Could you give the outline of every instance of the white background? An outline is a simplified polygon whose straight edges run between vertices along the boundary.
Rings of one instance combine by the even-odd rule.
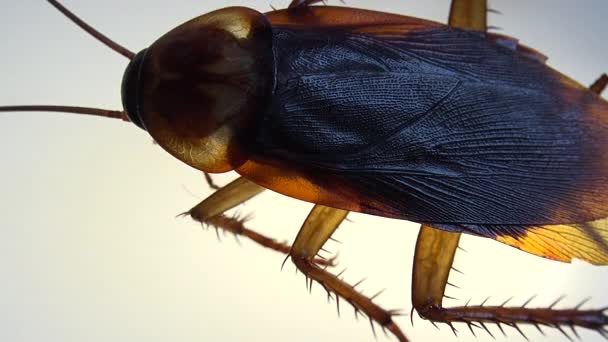
[[[349,307],[343,305],[341,319],[318,286],[308,295],[302,275],[296,275],[290,262],[281,273],[282,256],[244,241],[239,246],[231,236],[219,244],[213,231],[203,231],[191,220],[173,218],[209,194],[201,175],[163,152],[145,132],[127,123],[114,120],[46,113],[0,114],[0,308],[0,341],[375,341],[367,321],[356,322]],[[43,1],[3,2],[0,24],[0,104],[68,104],[120,109],[120,80],[128,61],[92,39]],[[490,303],[499,303],[512,295],[519,304],[535,293],[539,295],[538,304],[548,304],[563,293],[569,295],[564,304],[573,305],[588,296],[594,297],[588,306],[608,306],[608,270],[580,263],[561,264],[534,257],[489,240],[465,237],[461,245],[469,252],[458,254],[455,266],[467,275],[452,274],[451,280],[462,288],[447,293],[460,299],[445,304],[463,304],[470,296],[476,304],[491,295]],[[549,56],[551,65],[587,85],[608,68],[605,16],[608,12],[607,1],[494,1],[491,5],[504,15],[491,15],[489,22]],[[388,308],[409,309],[411,263],[418,226],[407,222],[353,214],[335,235],[343,244],[329,243],[328,249],[340,252],[341,267],[349,267],[345,277],[353,283],[366,275],[370,279],[361,286],[369,295],[382,288],[388,288],[378,301]],[[136,52],[173,27],[196,15],[231,5],[244,5],[263,11],[286,6],[286,2],[197,0],[189,1],[131,0],[65,1],[66,5],[98,29]],[[249,226],[277,238],[291,241],[312,205],[268,193],[240,208],[241,213],[256,213]],[[450,1],[351,1],[347,4],[445,21]],[[417,317],[413,328],[406,316],[397,320],[412,341],[473,341],[467,328],[460,325],[461,335],[457,340],[445,326],[439,331]],[[557,332],[549,330],[546,338],[532,328],[525,330],[533,341],[568,341]],[[598,334],[581,331],[583,341],[600,341]],[[514,330],[508,329],[509,341],[524,341]],[[493,341],[484,332],[476,341]],[[492,327],[499,341],[508,340]],[[378,341],[394,340],[379,333]],[[234,174],[217,178],[224,183]]]

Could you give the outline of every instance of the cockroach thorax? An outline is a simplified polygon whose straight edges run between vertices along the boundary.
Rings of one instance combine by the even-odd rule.
[[[264,15],[256,11],[241,7],[231,7],[212,12],[195,18],[173,29],[137,55],[126,70],[123,82],[123,103],[132,121],[149,132],[162,147],[177,158],[198,169],[209,172],[224,172],[234,169],[247,160],[246,143],[254,134],[261,110],[271,96],[274,67],[272,53],[272,32],[271,27]]]

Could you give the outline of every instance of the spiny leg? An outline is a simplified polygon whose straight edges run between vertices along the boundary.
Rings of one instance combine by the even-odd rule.
[[[599,95],[603,92],[608,85],[608,75],[604,73],[605,74],[600,75],[600,76],[589,88],[591,91]]]
[[[314,207],[300,231],[292,247],[278,242],[246,228],[242,220],[228,217],[220,213],[233,207],[254,196],[264,189],[242,178],[240,178],[225,186],[193,208],[187,213],[200,222],[215,226],[240,236],[248,237],[263,246],[284,253],[289,254],[296,265],[307,277],[318,282],[329,292],[333,292],[353,305],[357,311],[365,314],[385,328],[392,332],[401,341],[407,341],[407,339],[392,320],[393,312],[385,310],[373,303],[372,299],[362,295],[351,286],[336,276],[326,271],[323,267],[333,265],[333,259],[327,260],[316,256],[320,249],[347,215],[348,211],[330,208],[319,205]]]
[[[435,229],[423,223],[420,229],[419,235],[417,239],[413,266],[412,287],[412,304],[422,317],[426,317],[426,312],[428,308],[441,307],[451,268],[460,238],[460,233],[449,232]]]
[[[582,327],[597,331],[604,337],[608,337],[608,317],[605,309],[589,310],[581,310],[579,305],[570,309],[553,309],[555,303],[546,308],[530,308],[526,307],[529,301],[518,307],[505,307],[508,301],[498,306],[464,306],[444,308],[442,302],[455,252],[458,246],[459,233],[443,231],[424,224],[421,228],[417,242],[414,260],[412,291],[412,300],[414,307],[421,317],[436,322],[446,323],[455,331],[453,323],[459,322],[467,324],[471,330],[473,326],[480,326],[492,335],[485,323],[496,323],[502,331],[500,324],[512,326],[523,334],[517,325],[524,324],[530,324],[538,327],[543,325],[555,328],[566,334],[562,327],[569,327],[574,331],[574,327]]]
[[[448,24],[453,27],[483,31],[487,31],[487,0],[453,0],[451,5]]]
[[[313,259],[324,244],[328,240],[339,225],[347,217],[348,211],[326,207],[317,204],[313,209],[302,226],[290,251],[290,255],[297,268],[304,273],[306,277],[310,278],[311,284],[313,280],[323,286],[326,291],[332,292],[337,296],[336,300],[340,297],[348,302],[355,308],[356,312],[360,312],[368,316],[373,329],[373,321],[377,322],[380,326],[390,331],[401,341],[408,341],[392,318],[394,312],[385,310],[373,302],[373,298],[365,296],[359,292],[351,285],[317,265]]]
[[[266,189],[242,177],[240,177],[219,189],[211,195],[187,212],[192,218],[200,222],[204,223],[212,217],[223,213],[247,201],[265,190]]]
[[[221,188],[191,209],[183,215],[188,215],[197,221],[214,227],[233,234],[239,236],[245,237],[264,247],[277,251],[284,254],[288,254],[291,248],[290,245],[280,242],[256,232],[246,227],[244,223],[245,219],[227,216],[222,213],[243,203],[266,189],[242,177],[240,177]],[[334,266],[335,261],[334,258],[328,259],[318,257],[314,260],[318,265],[329,266]]]

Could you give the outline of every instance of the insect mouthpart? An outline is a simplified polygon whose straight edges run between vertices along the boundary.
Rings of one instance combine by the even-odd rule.
[[[143,62],[146,55],[147,49],[143,49],[131,60],[126,69],[123,76],[121,88],[121,97],[124,111],[125,111],[130,121],[142,129],[147,130],[143,123],[140,113],[141,107],[141,85],[144,84],[140,80]]]

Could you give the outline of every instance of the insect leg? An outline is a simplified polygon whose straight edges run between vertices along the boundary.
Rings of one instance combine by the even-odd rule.
[[[589,87],[590,90],[598,95],[602,93],[605,89],[608,84],[608,75],[604,73]]]
[[[425,317],[425,310],[431,307],[441,307],[443,298],[449,275],[461,234],[437,229],[423,223],[420,229],[416,245],[413,268],[412,287],[412,303],[421,316]]]
[[[487,27],[487,0],[453,0],[451,5],[448,24],[451,26],[468,29],[473,29],[481,31],[486,31]]]
[[[266,189],[242,177],[240,177],[221,188],[191,209],[187,213],[195,220],[204,223],[210,218],[231,209],[255,196]]]
[[[558,329],[563,332],[563,327],[582,327],[597,331],[604,336],[608,336],[608,317],[605,309],[593,310],[580,310],[580,305],[570,309],[553,309],[555,303],[546,308],[529,308],[525,306],[529,303],[516,307],[506,307],[506,302],[497,306],[467,306],[445,308],[441,305],[453,259],[458,244],[459,234],[439,230],[427,225],[423,225],[418,238],[415,252],[412,291],[412,299],[414,307],[421,317],[436,322],[446,323],[451,325],[458,322],[467,324],[471,328],[479,325],[489,332],[485,323],[505,324],[518,329],[518,324],[544,325]]]
[[[223,213],[245,202],[266,189],[242,177],[240,177],[218,190],[184,214],[203,224],[209,225],[227,232],[250,239],[262,246],[279,252],[285,254],[289,253],[291,246],[268,237],[247,228],[244,224],[245,219],[241,219],[224,215]],[[315,263],[325,266],[333,266],[335,260],[331,259],[315,258]]]
[[[355,290],[354,286],[347,283],[337,276],[330,273],[315,263],[313,259],[324,244],[328,240],[339,225],[346,217],[348,211],[326,207],[317,204],[313,209],[302,226],[291,249],[290,254],[292,260],[298,269],[304,273],[306,277],[317,282],[330,292],[350,303],[356,310],[368,316],[371,322],[376,322],[393,333],[400,342],[408,341],[392,318],[393,312],[385,310],[376,304],[368,297]]]

